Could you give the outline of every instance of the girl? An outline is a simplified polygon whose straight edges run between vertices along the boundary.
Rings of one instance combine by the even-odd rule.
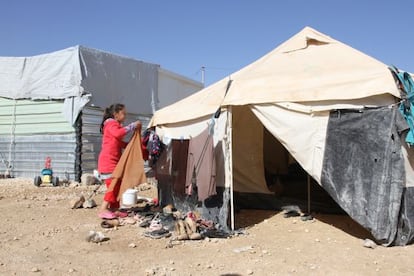
[[[98,161],[98,170],[101,176],[101,179],[105,181],[107,189],[111,183],[112,178],[111,175],[121,157],[122,149],[126,147],[127,143],[123,141],[125,135],[135,130],[140,132],[142,126],[140,121],[133,122],[124,128],[121,124],[125,121],[126,115],[126,109],[124,105],[117,103],[119,104],[114,104],[105,109],[100,129],[100,132],[103,134],[101,150]],[[98,216],[104,219],[112,219],[123,214],[119,212],[114,211],[119,208],[119,202],[117,199],[121,182],[118,182],[113,191],[106,191],[102,204],[100,208]]]

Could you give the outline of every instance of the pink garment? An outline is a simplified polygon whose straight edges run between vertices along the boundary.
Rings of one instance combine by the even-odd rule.
[[[192,181],[194,174],[194,168],[195,170],[195,176],[198,193],[198,198],[201,202],[211,196],[216,194],[216,167],[214,153],[213,137],[208,132],[208,127],[207,129],[194,138],[190,139],[189,143],[187,164],[186,185],[186,194],[191,195],[193,190]]]

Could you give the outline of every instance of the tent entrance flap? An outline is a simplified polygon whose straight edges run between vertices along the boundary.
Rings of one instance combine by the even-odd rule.
[[[265,181],[263,167],[264,167],[263,156],[263,126],[250,110],[247,106],[234,106],[232,109],[233,116],[232,129],[232,141],[233,163],[233,173],[234,191],[237,192],[270,194]]]

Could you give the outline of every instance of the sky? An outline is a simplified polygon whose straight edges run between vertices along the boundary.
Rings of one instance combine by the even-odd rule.
[[[392,64],[406,71],[414,72],[414,31],[413,27],[414,1],[410,0],[389,1],[383,0],[253,0],[208,0],[204,1],[156,0],[112,0],[0,0],[0,56],[29,56],[47,53],[78,45],[94,48],[148,62],[158,64],[163,68],[201,82],[202,76],[201,67],[205,67],[205,85],[207,86],[235,72],[269,52],[307,26],[311,27],[333,38],[349,45],[387,64]]]

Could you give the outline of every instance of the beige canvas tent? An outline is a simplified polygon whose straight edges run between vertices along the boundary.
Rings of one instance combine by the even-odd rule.
[[[404,124],[396,108],[400,93],[387,66],[379,61],[309,27],[304,29],[263,57],[222,80],[174,104],[157,111],[150,123],[165,140],[195,137],[208,127],[215,130],[213,135],[215,150],[217,166],[216,185],[229,192],[229,202],[233,207],[235,192],[252,196],[263,194],[271,194],[265,181],[264,170],[266,163],[283,168],[283,163],[289,163],[293,157],[308,174],[329,193],[332,197],[352,218],[371,231],[375,238],[384,244],[406,244],[414,238],[408,222],[414,222],[413,206],[409,197],[414,186],[413,161],[411,151],[400,138],[404,128],[398,127]],[[275,143],[280,143],[289,155],[274,152],[271,162],[265,158],[264,128],[273,135]],[[231,226],[234,227],[234,215],[231,211]]]

